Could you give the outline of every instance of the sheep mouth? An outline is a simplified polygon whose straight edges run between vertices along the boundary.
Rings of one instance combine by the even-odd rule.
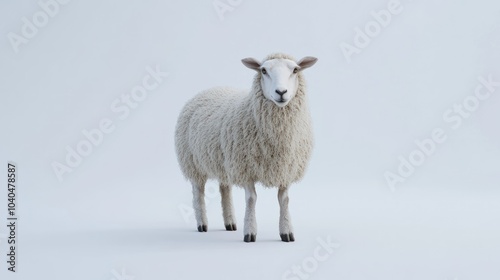
[[[274,102],[276,106],[282,108],[286,106],[288,102],[289,101],[284,99],[280,99],[276,100],[275,98]]]

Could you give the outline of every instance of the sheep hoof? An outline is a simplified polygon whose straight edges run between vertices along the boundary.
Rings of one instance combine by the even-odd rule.
[[[229,231],[236,231],[237,229],[236,224],[227,224],[229,225],[225,225],[226,230]]]
[[[244,237],[244,242],[255,242],[256,240],[256,234],[246,234]]]
[[[207,232],[207,225],[199,225],[198,227],[198,231],[201,232]]]
[[[282,241],[285,242],[293,242],[295,241],[293,233],[290,233],[286,234],[280,234],[281,238]]]

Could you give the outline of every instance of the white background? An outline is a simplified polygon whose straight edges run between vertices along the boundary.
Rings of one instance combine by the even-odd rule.
[[[0,279],[305,279],[422,279],[431,280],[500,279],[500,189],[500,86],[455,130],[442,114],[474,93],[480,75],[500,82],[500,2],[491,0],[473,1],[401,1],[402,11],[391,19],[349,63],[339,46],[342,42],[353,45],[357,27],[362,29],[374,19],[370,12],[387,9],[388,0],[338,1],[231,1],[236,6],[219,16],[211,1],[72,1],[59,7],[59,11],[15,52],[8,36],[12,32],[22,36],[23,16],[33,23],[33,14],[42,10],[36,1],[5,1],[0,4],[0,129],[0,162],[15,161],[18,166],[18,273],[6,272],[6,183],[1,183],[0,218]],[[251,56],[260,59],[273,52],[286,52],[298,58],[308,55],[319,57],[317,65],[305,72],[315,135],[315,150],[305,179],[291,187],[291,210],[297,242],[288,244],[279,241],[276,191],[258,188],[257,216],[259,228],[256,244],[243,243],[244,194],[240,188],[233,191],[239,230],[225,233],[215,181],[209,183],[208,211],[209,233],[197,233],[193,217],[181,211],[191,205],[191,189],[178,168],[174,150],[173,136],[177,115],[186,101],[202,89],[222,85],[249,89],[254,73],[242,65],[240,59]],[[74,149],[84,138],[82,130],[96,129],[103,118],[111,119],[116,128],[60,182],[52,167],[53,162],[65,163],[67,145]],[[383,174],[397,171],[400,156],[407,158],[417,147],[414,141],[429,138],[436,127],[444,130],[447,138],[407,179],[391,190]],[[113,101],[141,84],[147,68],[157,66],[170,75],[122,121],[110,108]],[[311,261],[320,238],[335,240],[340,246],[324,261]],[[285,273],[295,265],[305,265],[308,272],[302,276]],[[6,167],[0,171],[1,182],[6,182]]]

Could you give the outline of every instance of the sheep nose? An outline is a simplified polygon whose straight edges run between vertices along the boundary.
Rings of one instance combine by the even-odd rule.
[[[276,89],[275,92],[279,94],[281,96],[287,92],[286,88],[285,90],[280,90]]]

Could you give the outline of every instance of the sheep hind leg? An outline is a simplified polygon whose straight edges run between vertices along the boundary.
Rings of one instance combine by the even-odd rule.
[[[295,241],[291,220],[288,208],[289,197],[288,196],[288,188],[279,188],[278,194],[278,198],[280,207],[280,213],[279,228],[281,240],[285,242],[291,242]]]
[[[221,200],[223,216],[224,220],[225,227],[227,231],[236,231],[237,229],[236,224],[236,220],[234,216],[234,210],[232,200],[232,190],[230,185],[224,184],[221,183],[219,187],[221,196]]]
[[[206,213],[205,198],[205,183],[192,183],[193,195],[193,206],[197,223],[197,228],[199,232],[207,232],[207,225],[208,225]]]
[[[244,224],[244,242],[255,242],[257,233],[257,226],[255,212],[255,208],[257,196],[254,184],[251,184],[245,187],[246,207],[245,219]]]

